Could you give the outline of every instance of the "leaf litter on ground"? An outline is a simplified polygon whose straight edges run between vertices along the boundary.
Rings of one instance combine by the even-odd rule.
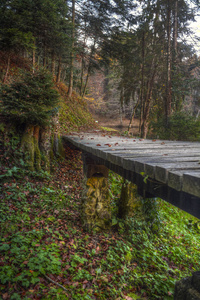
[[[11,176],[1,184],[0,207],[1,236],[0,251],[0,294],[3,299],[124,299],[173,299],[173,291],[175,282],[181,278],[189,275],[200,267],[199,238],[199,232],[198,221],[160,200],[159,204],[162,218],[163,225],[157,233],[150,232],[146,226],[144,221],[133,219],[121,221],[114,225],[110,232],[98,233],[85,231],[82,226],[81,219],[81,198],[83,177],[81,156],[80,152],[66,148],[66,159],[53,162],[53,173],[51,177],[38,178],[29,174],[25,177]],[[115,196],[119,194],[121,178],[111,174],[111,194],[114,205],[118,202]]]

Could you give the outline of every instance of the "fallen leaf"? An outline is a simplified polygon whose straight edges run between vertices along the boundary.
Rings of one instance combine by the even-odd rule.
[[[84,280],[83,283],[84,284],[88,283],[88,280]]]
[[[101,146],[101,144],[97,144],[96,146]]]

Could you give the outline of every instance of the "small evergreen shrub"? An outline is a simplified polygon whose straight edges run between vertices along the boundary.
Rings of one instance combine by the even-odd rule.
[[[0,91],[1,111],[2,115],[6,117],[6,119],[13,123],[22,124],[26,124],[43,126],[47,124],[52,115],[54,115],[57,111],[56,107],[58,103],[59,95],[55,89],[52,77],[47,71],[43,69],[39,69],[34,72],[24,72],[17,80],[13,80],[12,84],[0,84]]]
[[[200,120],[195,118],[190,114],[186,112],[180,111],[182,112],[174,112],[169,119],[168,124],[168,126],[166,126],[165,118],[162,118],[156,121],[151,123],[151,127],[152,133],[154,137],[158,137],[161,139],[173,140],[177,140],[194,141],[199,140],[200,136]]]

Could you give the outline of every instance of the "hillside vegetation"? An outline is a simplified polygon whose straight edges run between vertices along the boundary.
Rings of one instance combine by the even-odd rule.
[[[16,163],[18,148],[17,139],[9,139],[8,147],[5,152],[1,154],[1,166],[6,167],[6,173],[1,174],[0,213],[1,240],[0,247],[0,292],[2,299],[64,299],[68,300],[87,299],[116,299],[120,300],[143,299],[173,299],[174,285],[177,280],[190,275],[194,271],[200,268],[200,256],[199,252],[200,236],[200,228],[198,220],[184,213],[159,199],[155,201],[148,199],[144,204],[145,209],[142,214],[136,211],[133,217],[125,220],[117,218],[117,204],[119,199],[122,182],[122,178],[112,173],[110,175],[110,192],[112,203],[112,226],[110,231],[98,233],[84,230],[81,221],[81,210],[83,181],[81,157],[79,152],[65,148],[65,159],[52,161],[51,174],[29,171]]]

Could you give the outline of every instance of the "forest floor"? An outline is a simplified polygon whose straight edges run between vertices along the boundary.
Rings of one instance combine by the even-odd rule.
[[[121,125],[120,121],[119,116],[114,117],[112,116],[93,115],[94,120],[96,120],[97,121],[99,126],[107,128],[112,128],[122,133],[126,132],[128,129],[128,128],[130,121],[128,118],[123,118],[122,123]],[[138,136],[139,134],[139,119],[134,119],[131,128],[130,133],[135,136]]]
[[[109,176],[112,211],[112,226],[109,232],[92,232],[84,230],[81,220],[81,204],[83,183],[81,152],[66,148],[66,155],[64,160],[55,160],[52,166],[52,176],[45,173],[29,172],[13,164],[16,151],[12,153],[1,154],[1,165],[8,170],[1,175],[0,212],[0,239],[0,298],[4,300],[17,299],[63,299],[76,300],[93,299],[100,300],[169,299],[173,299],[174,284],[178,280],[189,275],[194,271],[200,269],[200,255],[199,251],[200,237],[200,229],[198,220],[158,199],[156,201],[156,227],[150,223],[148,219],[140,215],[124,220],[117,219],[117,205],[121,190],[122,178],[113,173]],[[147,205],[152,205],[150,200]]]

